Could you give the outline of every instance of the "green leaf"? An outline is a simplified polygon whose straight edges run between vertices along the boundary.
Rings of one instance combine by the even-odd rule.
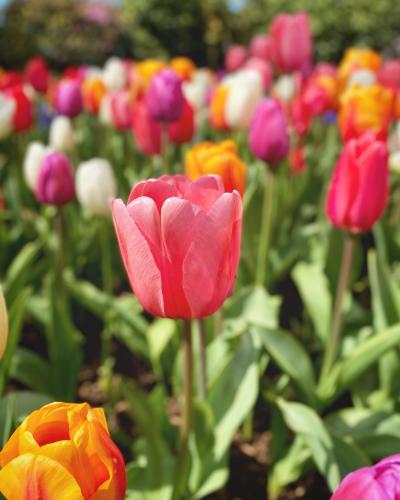
[[[177,334],[176,327],[176,323],[174,320],[166,318],[158,318],[153,321],[149,327],[147,336],[149,347],[150,357],[154,368],[157,374],[162,375],[161,357],[170,344],[172,340]]]
[[[51,395],[52,393],[52,385],[49,376],[51,369],[49,363],[37,354],[23,347],[17,349],[12,359],[9,376],[30,388],[40,393]]]

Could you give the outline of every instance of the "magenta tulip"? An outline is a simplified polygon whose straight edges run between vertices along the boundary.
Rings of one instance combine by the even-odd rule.
[[[302,69],[311,63],[312,51],[312,37],[309,24],[309,20],[306,14],[302,13],[292,14],[280,14],[274,20],[271,26],[271,35],[273,40],[274,60],[280,70],[287,73]]]
[[[146,95],[146,101],[149,113],[152,118],[160,122],[172,122],[178,120],[183,110],[184,104],[184,98],[182,88],[182,79],[172,70],[167,68],[162,70],[155,74],[151,80],[149,88]]]
[[[225,60],[225,69],[229,71],[235,71],[239,69],[245,62],[247,58],[247,52],[246,48],[240,45],[233,45],[228,48],[226,53]]]
[[[346,476],[332,496],[330,500],[398,500],[400,497],[400,455],[398,454],[386,458],[371,467],[364,467],[351,473]]]
[[[56,89],[55,102],[55,106],[58,113],[72,118],[80,114],[83,108],[83,102],[81,90],[79,83],[73,79],[65,79],[60,81]]]
[[[271,165],[277,164],[285,158],[289,149],[289,140],[287,122],[284,114],[278,103],[272,99],[263,99],[258,105],[252,119],[249,134],[249,142],[250,148],[255,156]]]
[[[72,167],[68,158],[63,154],[56,152],[51,152],[46,155],[42,161],[39,170],[36,187],[35,196],[39,202],[47,204],[61,206],[71,201],[75,197],[74,176]]]
[[[257,35],[252,38],[250,46],[250,52],[251,56],[268,62],[272,61],[273,55],[273,41],[270,35]]]
[[[374,224],[381,216],[387,204],[389,188],[388,183],[388,153],[386,144],[378,140],[372,132],[366,132],[360,138],[351,140],[346,143],[337,164],[329,188],[326,209],[327,215],[332,224],[337,227],[355,233],[365,232],[370,230]]]
[[[193,182],[181,175],[167,176],[140,182],[133,187],[126,206],[120,199],[114,200],[112,208],[113,218],[123,261],[133,290],[144,309],[155,316],[186,319],[206,317],[217,311],[232,292],[239,262],[242,216],[241,198],[238,192],[225,193],[223,184],[219,176],[204,176]]]

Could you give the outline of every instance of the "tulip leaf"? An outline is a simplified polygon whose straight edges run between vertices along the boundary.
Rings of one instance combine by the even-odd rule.
[[[12,359],[9,376],[15,380],[40,393],[52,395],[52,388],[51,381],[49,378],[49,374],[51,370],[49,363],[37,354],[25,348],[20,347],[16,351]]]

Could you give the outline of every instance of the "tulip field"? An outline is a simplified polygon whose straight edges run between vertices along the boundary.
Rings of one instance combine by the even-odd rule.
[[[254,36],[248,45],[227,46],[223,68],[204,68],[187,57],[135,60],[111,56],[102,66],[80,65],[54,70],[42,55],[33,56],[22,69],[0,69],[0,495],[9,500],[241,500],[400,500],[400,61],[368,47],[348,47],[339,62],[315,61],[313,35],[307,13],[278,14],[265,32]]]

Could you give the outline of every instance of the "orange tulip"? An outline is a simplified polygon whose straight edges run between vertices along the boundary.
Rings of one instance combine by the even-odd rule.
[[[217,174],[223,179],[225,192],[230,192],[235,189],[243,196],[245,188],[246,174],[246,168],[244,164],[237,154],[237,145],[231,140],[226,140],[219,143],[205,142],[198,144],[188,151],[186,157],[186,174],[191,180],[195,180],[203,175],[210,174]]]
[[[124,463],[121,453],[110,438],[103,410],[98,408],[92,409],[88,404],[52,403],[34,412],[26,418],[13,434],[0,453],[0,491],[6,498],[16,500],[30,500],[48,498],[66,500],[123,500],[126,488],[126,476]]]
[[[186,57],[175,57],[170,61],[169,66],[183,79],[181,80],[187,81],[191,80],[192,75],[196,69],[195,65],[191,59]]]
[[[338,69],[338,75],[340,83],[344,86],[352,72],[363,69],[368,69],[374,73],[378,73],[381,63],[381,57],[379,53],[369,49],[351,48],[346,51]]]
[[[395,95],[392,90],[377,84],[375,84],[367,87],[363,87],[358,85],[353,85],[343,93],[341,97],[338,118],[338,122],[342,137],[344,141],[354,138],[360,137],[364,131],[369,130],[373,131],[379,139],[385,139],[393,116]]]
[[[225,119],[225,103],[228,96],[229,90],[227,86],[222,84],[217,87],[213,95],[210,106],[210,120],[213,127],[218,130],[228,130],[228,126]]]
[[[85,80],[82,86],[82,90],[84,103],[85,108],[90,112],[97,115],[100,105],[102,99],[106,93],[106,87],[103,81],[99,77],[93,76]]]

